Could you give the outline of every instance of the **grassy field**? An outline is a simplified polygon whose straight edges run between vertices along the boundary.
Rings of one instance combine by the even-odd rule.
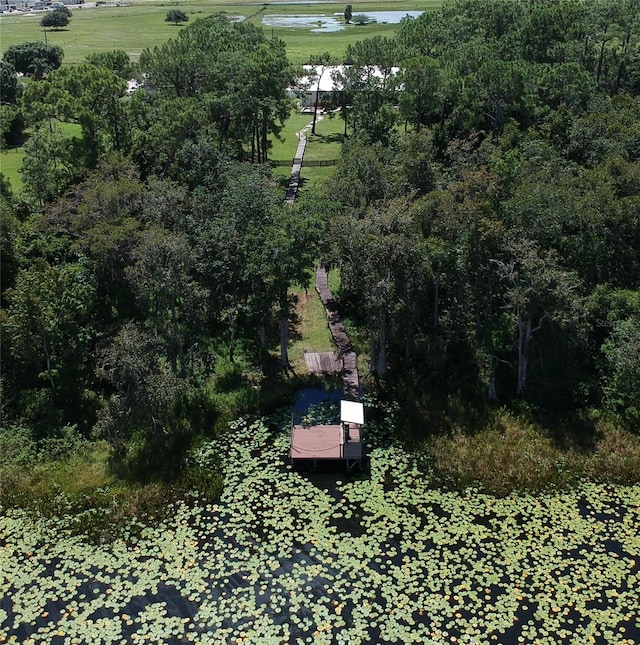
[[[73,9],[73,16],[69,28],[57,31],[46,31],[47,42],[61,46],[65,53],[64,64],[78,64],[90,53],[120,49],[126,51],[136,61],[144,49],[158,45],[177,35],[184,27],[165,22],[167,7],[180,6],[194,20],[223,10],[230,16],[241,16],[259,25],[265,16],[315,15],[340,18],[345,5],[341,3],[314,5],[293,3],[283,4],[267,4],[249,1],[241,4],[230,4],[215,0],[205,3],[200,0],[182,0],[171,3],[138,1],[122,6],[79,6]],[[315,33],[308,27],[285,28],[265,27],[266,33],[285,41],[290,61],[295,64],[304,64],[311,55],[327,51],[337,56],[343,54],[349,44],[374,35],[392,36],[398,25],[382,24],[363,25],[346,25],[344,30],[335,32]],[[45,40],[45,35],[40,25],[41,12],[17,15],[0,15],[0,54],[10,46],[28,41]],[[324,160],[338,158],[340,145],[339,136],[343,123],[337,118],[332,120],[326,119],[318,125],[318,137],[310,137],[306,160]],[[293,158],[297,144],[296,132],[311,121],[311,115],[296,114],[291,117],[284,132],[282,141],[274,140],[270,158],[276,160],[287,160]],[[354,14],[377,10],[409,11],[426,10],[440,5],[440,0],[376,0],[352,4]],[[0,169],[10,180],[15,191],[23,185],[18,170],[22,161],[23,149],[19,148],[0,154]],[[302,171],[306,187],[312,186],[333,174],[334,168],[307,168]],[[285,168],[278,168],[276,174],[284,176],[290,172]]]
[[[0,151],[0,171],[9,181],[14,192],[16,192],[20,190],[23,184],[21,175],[18,171],[22,163],[22,160],[24,156],[24,147],[22,147],[9,149]]]
[[[293,161],[298,144],[298,140],[296,133],[306,126],[311,120],[308,114],[293,113],[287,121],[282,131],[279,139],[271,138],[272,146],[269,154],[269,158],[274,161]]]
[[[333,115],[327,115],[321,120],[316,123],[316,135],[309,134],[307,138],[307,146],[304,158],[305,161],[320,161],[335,160],[339,157],[343,140],[344,122],[337,114]]]
[[[158,45],[175,36],[183,28],[164,21],[168,7],[180,7],[193,20],[221,11],[233,16],[241,16],[259,25],[266,15],[316,15],[329,17],[344,12],[344,3],[315,5],[301,4],[272,5],[258,3],[224,4],[215,0],[206,4],[200,0],[182,1],[169,3],[133,3],[128,6],[102,7],[81,6],[73,9],[73,15],[68,28],[57,31],[48,31],[46,35],[48,42],[61,46],[65,53],[65,64],[79,63],[89,53],[119,49],[125,50],[135,61],[144,48]],[[328,51],[337,56],[343,54],[349,44],[374,35],[391,36],[398,26],[380,23],[362,26],[352,24],[337,32],[315,33],[308,27],[287,28],[265,27],[267,34],[285,40],[290,61],[300,65],[308,60],[310,55]],[[0,52],[4,52],[9,46],[29,41],[44,40],[44,33],[40,24],[41,12],[19,15],[1,15],[0,20]],[[411,11],[429,9],[440,4],[440,0],[387,0],[379,2],[353,3],[353,14],[376,10]]]

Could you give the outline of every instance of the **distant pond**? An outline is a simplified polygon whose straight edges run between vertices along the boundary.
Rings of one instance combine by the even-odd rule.
[[[570,491],[496,498],[471,490],[461,493],[435,489],[407,452],[389,440],[385,427],[371,424],[367,431],[370,467],[355,477],[340,473],[321,479],[293,470],[286,459],[291,408],[264,420],[233,421],[228,434],[203,448],[201,458],[214,451],[224,455],[227,485],[219,503],[180,503],[173,508],[170,519],[99,547],[67,534],[67,519],[45,520],[13,509],[0,512],[0,641],[54,645],[68,643],[171,643],[281,645],[304,643],[319,645],[419,644],[620,643],[640,641],[640,486],[620,487],[585,483]]]
[[[328,16],[319,14],[289,15],[267,15],[262,18],[262,24],[268,27],[289,28],[306,28],[315,33],[337,32],[345,28],[343,13],[337,13],[332,16]],[[402,19],[408,16],[417,17],[423,13],[422,11],[369,11],[363,13],[377,22],[391,24],[399,24]]]

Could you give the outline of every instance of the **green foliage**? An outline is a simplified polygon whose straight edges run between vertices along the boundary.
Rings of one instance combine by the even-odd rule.
[[[175,500],[164,486],[145,487],[124,498],[108,486],[90,495],[96,512],[77,504],[79,514],[64,513],[75,505],[66,495],[54,495],[48,511],[32,515],[13,509],[0,516],[0,533],[13,548],[5,579],[15,592],[7,612],[8,636],[54,640],[62,629],[69,639],[120,642],[125,628],[131,639],[162,641],[169,632],[179,641],[281,643],[293,640],[319,643],[425,643],[449,641],[504,641],[506,632],[528,641],[554,642],[559,638],[586,641],[597,631],[609,642],[634,634],[636,601],[634,545],[637,539],[637,486],[615,486],[582,482],[571,490],[491,496],[472,488],[454,492],[436,488],[428,470],[419,469],[411,454],[385,436],[385,429],[368,422],[369,466],[364,474],[299,473],[287,463],[290,410],[265,418],[236,419],[226,434],[199,447],[192,461],[205,467],[219,455],[227,486],[215,504],[204,498]],[[73,604],[78,610],[64,617],[58,610]],[[606,610],[593,602],[594,595],[607,601]],[[130,522],[118,522],[128,507]],[[96,546],[96,533],[108,539]],[[237,584],[236,593],[228,593],[229,584]],[[114,611],[103,617],[105,604]],[[67,575],[53,575],[53,566]],[[563,612],[571,604],[573,614]]]
[[[54,390],[59,387],[64,389],[72,387],[74,379],[81,373],[91,335],[90,314],[94,291],[91,279],[82,265],[74,264],[51,266],[44,261],[39,261],[29,268],[22,269],[18,272],[14,287],[4,293],[9,303],[3,323],[10,353],[27,383],[46,383]]]
[[[86,62],[100,67],[104,67],[114,73],[123,80],[128,80],[132,77],[134,70],[134,65],[129,55],[124,50],[113,50],[113,51],[93,53],[86,56]]]
[[[123,107],[119,101],[124,94],[126,82],[109,69],[91,64],[85,63],[77,66],[63,68],[51,73],[46,84],[30,84],[25,90],[23,102],[27,117],[35,121],[48,117],[80,124],[83,133],[84,163],[89,167],[94,167],[100,154],[114,150],[121,151],[126,147],[128,136],[127,124],[124,118]]]
[[[51,28],[57,30],[67,26],[70,21],[70,12],[67,8],[63,9],[57,9],[47,13],[41,18],[40,22],[41,26]]]
[[[451,436],[441,436],[434,439],[427,450],[433,459],[434,474],[442,484],[460,489],[473,486],[491,494],[506,495],[515,490],[537,491],[573,487],[581,478],[588,477],[598,481],[624,483],[635,481],[640,455],[640,443],[634,435],[603,421],[596,422],[594,446],[589,451],[578,445],[561,448],[544,428],[499,410],[485,428],[476,428],[472,434],[457,432]]]
[[[113,451],[113,466],[122,472],[147,480],[173,476],[191,439],[184,412],[188,387],[187,381],[173,373],[162,359],[163,349],[161,339],[129,322],[120,331],[100,353],[96,374],[109,385],[112,392],[100,413],[96,429],[99,435],[108,441]]]
[[[365,14],[356,14],[352,16],[352,20],[355,25],[365,25],[376,21],[370,17]]]
[[[640,365],[638,359],[640,348],[640,317],[636,316],[624,320],[612,321],[611,333],[601,348],[606,362],[604,391],[606,403],[615,411],[619,413],[632,428],[637,428],[640,420]]]
[[[2,105],[9,104],[15,104],[20,94],[21,88],[18,84],[16,72],[14,65],[3,58],[0,62],[0,102]]]
[[[63,51],[59,46],[40,42],[28,42],[18,45],[13,45],[7,48],[3,55],[3,60],[12,65],[16,72],[33,76],[36,80],[61,66],[63,57]]]
[[[25,145],[25,155],[19,171],[23,178],[26,193],[37,203],[41,206],[59,196],[71,184],[76,172],[76,160],[73,153],[73,148],[67,136],[57,124],[52,123],[47,127],[40,127],[32,134]]]
[[[177,25],[182,22],[188,22],[189,18],[186,13],[177,9],[173,9],[168,11],[166,16],[165,21],[175,23],[173,24]]]
[[[344,18],[346,23],[349,24],[351,20],[353,15],[352,10],[352,4],[347,4],[344,10]]]
[[[24,190],[3,199],[2,325],[6,346],[1,366],[7,419],[27,426],[37,440],[65,440],[58,429],[75,426],[85,435],[93,425],[106,440],[123,475],[175,477],[196,433],[246,409],[254,411],[278,398],[294,378],[268,380],[279,344],[280,367],[289,369],[289,333],[300,329],[292,293],[308,286],[319,256],[341,270],[341,295],[361,358],[389,395],[398,397],[418,436],[456,425],[448,416],[483,423],[487,397],[509,407],[557,414],[594,406],[634,423],[637,393],[635,311],[619,294],[637,292],[639,229],[637,19],[629,2],[599,3],[452,0],[414,20],[404,20],[395,36],[363,26],[366,39],[348,46],[332,104],[341,110],[346,138],[335,180],[310,199],[283,209],[283,195],[267,164],[292,104],[286,93],[294,78],[284,43],[248,21],[232,21],[217,13],[176,31],[158,21],[157,27],[180,35],[141,54],[141,88],[126,97],[125,82],[134,72],[128,47],[92,55],[79,65],[59,69],[62,55],[31,42],[6,51],[2,69],[2,116],[17,144],[22,113],[30,129],[23,168]],[[309,158],[325,159],[344,138],[329,116],[310,137]],[[526,430],[506,443],[539,446],[536,476],[553,478],[553,446]],[[443,419],[424,415],[422,390],[443,398]],[[20,69],[47,82],[29,82],[20,98],[15,72]],[[329,45],[307,59],[324,66],[336,62]],[[601,458],[593,472],[616,468],[613,461]],[[205,473],[184,474],[186,488]],[[205,484],[215,493],[220,483],[216,476]],[[502,430],[488,436],[493,446]]]
[[[286,94],[286,89],[293,84],[293,73],[287,60],[283,42],[276,39],[267,40],[263,32],[252,24],[230,22],[224,15],[220,14],[196,22],[181,32],[179,37],[169,41],[162,47],[143,51],[140,60],[141,69],[146,76],[145,84],[154,90],[154,107],[181,105],[180,111],[205,111],[197,119],[189,118],[190,139],[207,123],[218,139],[220,148],[227,150],[234,157],[249,157],[252,161],[265,162],[268,157],[268,135],[277,135],[290,112],[292,105]]]

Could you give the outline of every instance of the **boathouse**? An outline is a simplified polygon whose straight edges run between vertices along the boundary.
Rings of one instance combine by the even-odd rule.
[[[363,457],[362,426],[364,422],[364,406],[360,401],[341,400],[340,405],[340,424],[332,425],[317,425],[309,426],[292,424],[289,456],[293,464],[311,464],[316,466],[318,461],[332,461],[343,462],[348,471],[360,465]]]

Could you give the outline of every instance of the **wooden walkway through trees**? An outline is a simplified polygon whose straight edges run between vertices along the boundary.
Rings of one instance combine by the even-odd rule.
[[[363,444],[360,428],[361,420],[357,423],[345,422],[341,412],[342,423],[338,425],[310,426],[292,424],[291,431],[289,456],[293,462],[311,462],[315,464],[319,460],[339,460],[344,462],[348,471],[360,465],[363,455]],[[316,272],[316,290],[325,308],[330,331],[338,352],[310,352],[305,354],[305,361],[310,371],[321,372],[333,372],[340,371],[343,383],[343,397],[348,401],[359,401],[360,391],[356,354],[341,321],[334,298],[328,286],[328,275],[324,266],[318,266]],[[284,203],[294,204],[300,184],[300,175],[306,143],[306,131],[312,126],[310,124],[299,133],[299,142],[292,168],[290,181]]]
[[[357,365],[357,356],[341,321],[334,298],[328,286],[328,275],[324,266],[318,266],[316,273],[316,290],[325,308],[330,331],[337,348],[339,356],[342,360],[342,367],[343,394],[346,400],[360,400],[360,389]]]
[[[360,400],[360,388],[356,354],[341,321],[334,298],[329,289],[327,270],[322,266],[318,266],[316,273],[316,290],[325,308],[330,331],[337,348],[337,361],[341,363],[341,372],[343,383],[343,395],[348,400]],[[299,142],[292,167],[290,181],[285,198],[285,203],[293,204],[296,198],[300,184],[300,174],[307,140],[305,135],[312,126],[310,123],[298,133]],[[309,356],[307,364],[312,372],[310,363],[318,363],[319,371],[334,371],[329,369],[331,362],[335,367],[336,359],[331,361],[328,356],[314,354]],[[319,115],[317,120],[321,120],[323,116]]]

